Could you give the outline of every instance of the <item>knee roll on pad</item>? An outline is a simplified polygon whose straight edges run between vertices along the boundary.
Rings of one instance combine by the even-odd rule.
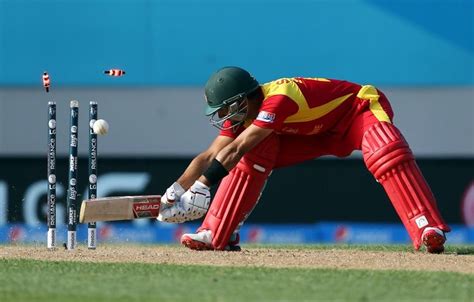
[[[244,220],[248,214],[252,211],[259,198],[264,187],[267,179],[275,164],[279,148],[279,140],[277,135],[272,134],[242,158],[234,169],[222,180],[201,227],[200,230],[206,229],[211,230],[212,236],[212,246],[218,250],[223,250],[227,244],[232,234],[240,222]]]
[[[396,211],[406,228],[417,250],[421,244],[421,237],[423,229],[427,227],[436,227],[446,232],[450,230],[441,217],[436,205],[436,201],[416,162],[412,152],[404,138],[398,129],[390,123],[384,122],[380,122],[369,128],[364,135],[362,143],[362,148],[363,156],[366,166],[376,179],[384,188]]]

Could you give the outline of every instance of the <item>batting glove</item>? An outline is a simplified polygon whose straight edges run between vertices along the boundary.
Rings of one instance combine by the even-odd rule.
[[[200,218],[205,215],[209,207],[211,198],[210,194],[209,187],[197,180],[190,188],[190,189],[183,194],[179,200],[172,205],[167,207],[163,207],[160,211],[160,213],[157,219],[161,221],[173,223],[179,223]]]
[[[210,188],[201,182],[196,180],[195,183],[191,186],[189,190],[184,193],[181,198],[181,202],[186,210],[188,217],[192,220],[197,219],[203,217],[206,213],[209,207],[211,199]]]
[[[175,203],[175,201],[179,200],[181,197],[185,192],[185,191],[179,183],[175,182],[166,190],[165,194],[163,194],[161,198],[161,202],[166,205],[167,204],[171,204]]]

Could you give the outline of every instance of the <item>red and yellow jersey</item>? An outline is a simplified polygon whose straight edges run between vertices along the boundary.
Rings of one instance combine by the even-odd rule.
[[[350,119],[359,111],[364,110],[369,106],[370,99],[360,99],[361,93],[372,96],[378,92],[371,86],[363,86],[346,81],[321,78],[298,78],[282,78],[265,84],[261,86],[264,97],[258,115],[255,120],[246,122],[246,126],[253,124],[260,127],[273,129],[277,133],[285,135],[313,135],[325,132]],[[221,135],[235,137],[244,130],[245,126],[241,126],[236,132],[229,130],[221,130]],[[375,111],[377,106],[375,101],[371,106]],[[361,106],[361,101],[365,101],[365,106]]]

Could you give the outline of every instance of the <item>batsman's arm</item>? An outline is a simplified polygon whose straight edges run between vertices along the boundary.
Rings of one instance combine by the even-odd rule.
[[[208,163],[208,167],[214,158],[225,170],[229,171],[233,169],[244,155],[262,141],[274,131],[272,129],[262,128],[252,124],[235,139],[226,145],[217,153],[215,157],[211,157],[211,159]],[[208,177],[201,175],[198,180],[208,186],[213,184],[213,181],[209,181]],[[209,175],[213,174],[213,172],[203,170],[203,174]]]
[[[193,159],[184,172],[177,181],[182,187],[186,190],[199,178],[210,165],[212,161],[222,149],[232,143],[234,139],[230,137],[220,135],[212,142],[208,149],[198,155]]]

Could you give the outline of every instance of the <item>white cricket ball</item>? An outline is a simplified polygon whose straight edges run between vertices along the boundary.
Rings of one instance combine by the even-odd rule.
[[[108,133],[109,127],[109,125],[106,120],[100,119],[93,124],[93,129],[94,133],[100,135],[104,135]]]

